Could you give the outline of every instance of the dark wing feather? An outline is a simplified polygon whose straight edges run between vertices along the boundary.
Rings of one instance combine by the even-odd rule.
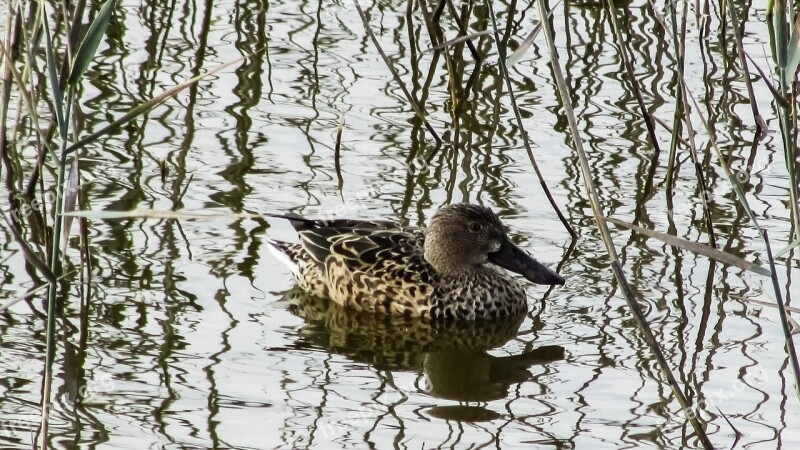
[[[314,260],[321,263],[330,255],[333,244],[344,235],[349,234],[350,229],[322,228],[311,228],[306,230],[300,231],[298,233],[303,247]]]
[[[343,259],[348,268],[354,271],[368,271],[378,263],[383,255],[388,259],[401,259],[408,256],[409,248],[406,244],[411,235],[402,231],[374,231],[367,235],[359,235],[355,233],[347,238],[338,240],[333,246],[332,251],[335,255]]]
[[[345,219],[309,219],[294,213],[288,213],[277,217],[288,219],[297,232],[305,231],[315,229],[329,228],[340,229],[366,229],[370,230],[381,229],[395,229],[400,227],[399,223],[389,220],[367,220]]]
[[[341,228],[319,228],[302,231],[299,233],[303,247],[316,261],[323,263],[331,254],[341,258],[352,271],[367,271],[380,261],[381,254],[392,255],[401,255],[411,248],[407,242],[415,237],[407,232],[395,230],[388,231]]]

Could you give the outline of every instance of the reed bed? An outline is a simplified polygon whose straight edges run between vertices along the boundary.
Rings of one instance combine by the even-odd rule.
[[[81,135],[79,124],[73,114],[82,78],[91,64],[117,5],[117,0],[108,0],[101,4],[92,5],[98,10],[85,11],[85,2],[79,1],[72,11],[62,11],[61,23],[53,24],[49,6],[43,2],[27,11],[25,2],[9,2],[6,20],[7,35],[2,47],[4,74],[3,104],[0,113],[0,155],[9,170],[23,166],[21,160],[9,162],[8,133],[25,126],[23,119],[26,112],[38,132],[38,156],[34,170],[28,176],[26,191],[16,191],[8,181],[21,175],[5,173],[11,210],[3,212],[5,223],[28,261],[47,281],[47,297],[45,369],[42,379],[41,419],[38,434],[40,448],[49,448],[48,426],[54,360],[57,350],[57,322],[64,304],[71,299],[63,294],[63,261],[74,216],[68,215],[76,210],[80,183],[78,151],[85,146],[96,143],[204,78],[241,61],[237,58],[190,79],[137,106],[120,118],[85,136]],[[76,299],[85,311],[90,300],[91,269],[85,218],[80,218],[80,298]],[[37,227],[47,232],[45,248],[33,249],[34,241],[21,233],[25,226],[19,216],[38,223]],[[29,92],[27,78],[42,70],[38,65],[42,48],[45,54],[44,71],[47,76],[46,88],[34,85]],[[14,87],[24,103],[12,127],[7,115]],[[54,209],[49,212],[33,208],[37,196],[42,199],[40,205],[45,205],[44,197],[49,193],[54,193]],[[90,23],[86,32],[80,37],[79,28],[85,20]],[[56,175],[53,179],[45,180],[45,170]],[[63,36],[51,36],[52,30],[62,30]],[[19,300],[14,300],[2,306],[3,311]],[[50,118],[49,123],[40,119],[41,113]],[[17,57],[23,61],[21,69],[17,68]],[[89,324],[81,323],[80,328],[85,331]],[[23,25],[26,21],[32,24],[30,30]],[[42,92],[38,97],[33,91]]]

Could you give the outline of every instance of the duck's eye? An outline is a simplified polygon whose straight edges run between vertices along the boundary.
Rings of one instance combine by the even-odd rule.
[[[469,224],[468,227],[470,231],[476,233],[480,231],[482,229],[481,228],[480,224],[473,222]]]

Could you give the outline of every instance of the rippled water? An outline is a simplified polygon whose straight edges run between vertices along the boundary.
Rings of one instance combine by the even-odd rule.
[[[78,240],[72,239],[63,294],[67,299],[54,371],[53,448],[440,448],[597,448],[698,446],[634,321],[611,273],[606,250],[598,235],[554,85],[542,36],[512,69],[513,85],[535,156],[557,203],[579,235],[575,248],[546,199],[531,166],[498,69],[494,41],[485,35],[475,45],[488,62],[461,98],[460,118],[454,127],[445,57],[425,51],[431,42],[418,2],[362,2],[378,39],[414,97],[425,100],[431,124],[446,142],[438,149],[376,51],[352,2],[215,2],[174,4],[122,1],[80,95],[84,134],[180,81],[252,51],[256,55],[204,81],[81,155],[82,201],[91,210],[171,209],[227,213],[247,210],[392,218],[423,225],[440,205],[459,201],[480,202],[500,213],[516,241],[568,278],[564,288],[527,287],[531,308],[529,316],[496,324],[441,327],[363,317],[293,294],[291,275],[266,251],[262,238],[297,239],[283,221],[126,219],[88,222],[92,261],[89,305],[81,309]],[[776,310],[751,301],[775,302],[770,280],[613,227],[628,278],[645,303],[649,322],[687,396],[702,403],[711,439],[719,447],[731,447],[736,438],[719,411],[744,435],[737,445],[747,448],[799,447],[800,408]],[[663,151],[657,164],[613,39],[608,14],[594,3],[557,5],[552,23],[605,214],[705,244],[708,240],[689,150],[680,148],[681,169],[670,215],[664,181],[670,132],[657,129]],[[754,74],[757,104],[773,132],[759,142],[731,35],[721,42],[718,4],[710,3],[708,33],[689,14],[686,77],[733,168],[744,175],[749,203],[778,250],[789,243],[788,183],[774,104],[766,85]],[[0,441],[4,448],[30,448],[37,426],[45,345],[43,292],[1,315]],[[617,8],[624,33],[630,34],[637,78],[654,115],[671,124],[675,105],[675,56],[647,2],[636,1]],[[766,265],[764,246],[734,196],[698,122],[698,150],[713,187],[713,219],[720,249]],[[3,303],[42,283],[4,227],[0,263]],[[737,5],[746,21],[745,48],[764,69],[772,68],[763,2]],[[3,188],[2,208],[33,169],[33,138],[23,135],[13,143],[25,161]],[[513,50],[534,26],[536,5],[516,4],[510,45]],[[783,294],[798,298],[796,252],[777,261]],[[462,45],[450,52],[459,92],[476,67]],[[473,32],[492,28],[483,2],[467,3]],[[339,171],[334,160],[335,130],[344,117]],[[440,22],[451,39],[457,27],[447,11]],[[409,163],[417,154],[431,159],[429,169]],[[500,24],[506,24],[508,5],[496,3]]]

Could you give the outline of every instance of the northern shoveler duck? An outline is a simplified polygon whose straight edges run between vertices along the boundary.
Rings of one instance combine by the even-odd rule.
[[[426,229],[403,227],[392,221],[324,220],[307,219],[297,215],[286,215],[300,236],[300,245],[267,239],[269,247],[278,258],[289,266],[300,287],[311,295],[329,299],[346,307],[368,312],[438,319],[474,320],[519,314],[527,310],[526,296],[522,286],[499,268],[515,272],[536,284],[563,285],[565,281],[560,275],[541,264],[511,242],[497,216],[489,208],[471,204],[455,204],[439,208]]]

